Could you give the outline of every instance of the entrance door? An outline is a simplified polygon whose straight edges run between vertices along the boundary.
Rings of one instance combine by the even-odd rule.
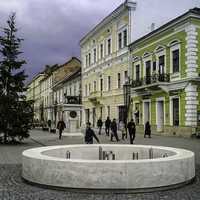
[[[124,122],[125,120],[126,111],[126,107],[124,106],[120,106],[118,107],[119,109],[119,123],[120,121]]]
[[[93,127],[95,127],[96,123],[96,110],[97,109],[93,108]]]
[[[85,117],[86,123],[90,121],[90,110],[89,109],[85,109]]]
[[[146,84],[151,84],[151,61],[147,61],[146,64]]]
[[[172,101],[173,107],[173,125],[175,126],[179,126],[179,99],[178,98],[174,98]]]
[[[163,132],[164,130],[164,102],[162,101],[157,101],[157,114],[156,112],[157,118],[157,131],[159,132]]]
[[[150,103],[148,102],[144,102],[144,114],[143,112],[144,116],[144,126],[148,120],[149,122],[150,120]]]

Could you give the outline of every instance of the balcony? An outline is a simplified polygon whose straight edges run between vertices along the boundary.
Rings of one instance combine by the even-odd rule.
[[[81,96],[65,96],[65,104],[81,104]]]
[[[88,96],[89,101],[90,101],[95,105],[100,104],[100,103],[98,98],[102,97],[102,91],[94,91],[96,92],[91,92],[89,98]]]
[[[164,82],[169,83],[170,81],[170,74],[155,74],[151,76],[147,76],[143,78],[137,80],[133,80],[132,83],[132,88],[135,88],[145,86],[156,85],[160,83],[166,83]]]

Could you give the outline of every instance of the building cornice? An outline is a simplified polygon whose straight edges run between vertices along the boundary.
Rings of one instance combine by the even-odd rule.
[[[98,24],[88,33],[80,40],[80,46],[81,46],[90,38],[96,33],[100,30],[106,25],[112,21],[112,20],[116,18],[127,9],[129,10],[130,9],[136,9],[136,2],[128,1],[126,1],[123,3],[118,7],[109,15],[105,18]]]
[[[184,22],[187,22],[188,19],[195,18],[200,19],[200,10],[199,8],[196,8],[192,9],[180,16],[172,20],[155,30],[149,33],[133,42],[129,45],[129,50],[132,51],[142,42],[143,42],[159,34]]]

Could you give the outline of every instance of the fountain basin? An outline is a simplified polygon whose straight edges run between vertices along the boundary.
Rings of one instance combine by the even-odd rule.
[[[30,149],[23,152],[22,157],[22,177],[29,182],[47,186],[50,186],[64,188],[89,189],[136,189],[144,189],[166,187],[171,186],[171,187],[190,182],[195,176],[195,168],[194,153],[188,150],[157,146],[135,145],[115,145],[105,144],[103,145],[77,145],[55,146]],[[106,152],[113,152],[115,160],[98,160],[102,158],[99,152],[99,148]],[[153,158],[150,159],[150,149],[153,153]],[[65,157],[70,151],[70,159]],[[139,154],[137,158],[135,157],[136,153]]]

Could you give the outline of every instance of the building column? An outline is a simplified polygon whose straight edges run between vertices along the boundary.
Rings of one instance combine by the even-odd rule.
[[[86,118],[85,109],[83,107],[81,113],[82,111],[82,120],[81,127],[84,127],[82,128],[86,127]]]
[[[198,34],[195,25],[192,25],[192,24],[186,27],[186,35],[187,33],[186,42],[186,55],[185,53],[186,58],[186,62],[187,70],[186,68],[187,77],[191,78],[199,76],[198,75],[197,70],[198,66],[197,62],[198,58],[197,51],[198,53],[198,42],[197,38]]]
[[[196,85],[192,85],[190,82],[189,84],[185,89],[186,96],[185,98],[186,102],[186,106],[185,109],[186,107],[185,120],[185,125],[188,126],[193,126],[193,127],[197,126],[197,108],[198,102],[197,98],[198,96],[197,87]]]

